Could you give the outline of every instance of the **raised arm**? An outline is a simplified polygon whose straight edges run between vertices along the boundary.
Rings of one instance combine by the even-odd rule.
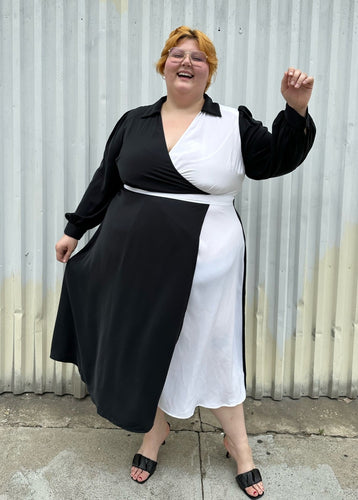
[[[272,126],[272,133],[258,121],[253,118],[249,110],[243,106],[239,106],[239,120],[243,159],[247,176],[256,180],[279,176],[291,172],[303,162],[312,146],[314,141],[316,130],[314,123],[307,110],[308,103],[311,96],[313,85],[313,77],[309,77],[304,73],[294,68],[289,68],[284,74],[281,84],[281,92],[286,101],[286,109],[278,114]]]

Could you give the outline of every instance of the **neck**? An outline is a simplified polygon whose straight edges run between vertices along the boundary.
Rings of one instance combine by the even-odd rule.
[[[196,113],[200,112],[202,108],[204,103],[204,99],[203,95],[201,95],[194,97],[190,95],[186,95],[174,96],[168,92],[167,99],[163,105],[166,111],[182,111],[187,113],[189,112]]]

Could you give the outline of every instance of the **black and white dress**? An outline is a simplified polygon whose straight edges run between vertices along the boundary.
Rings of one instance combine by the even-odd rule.
[[[203,108],[170,152],[167,151],[160,112],[165,96],[154,104],[129,111],[118,122],[107,143],[103,159],[75,213],[65,214],[69,222],[64,233],[78,239],[90,228],[100,225],[88,244],[70,259],[66,268],[50,356],[56,360],[75,363],[100,414],[119,426],[134,432],[147,432],[152,427],[157,405],[173,417],[184,418],[191,416],[198,405],[210,408],[237,405],[245,399],[244,324],[245,241],[241,223],[234,207],[234,198],[240,191],[245,175],[255,179],[263,179],[291,172],[304,160],[313,143],[316,128],[310,116],[302,117],[288,106],[276,118],[271,133],[242,106],[238,110],[215,103],[206,94]]]

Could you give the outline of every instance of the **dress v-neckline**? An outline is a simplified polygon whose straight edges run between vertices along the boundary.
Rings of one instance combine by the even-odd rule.
[[[197,120],[200,115],[201,115],[202,111],[199,111],[192,120],[188,126],[181,135],[171,148],[169,150],[168,148],[165,135],[163,121],[161,113],[160,114],[160,120],[162,132],[163,142],[164,140],[164,145],[168,155],[170,156],[171,153],[182,140],[188,132],[192,127],[193,125]]]

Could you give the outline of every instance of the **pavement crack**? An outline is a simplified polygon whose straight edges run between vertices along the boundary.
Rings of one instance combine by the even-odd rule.
[[[358,435],[329,434],[318,432],[320,431],[314,432],[304,432],[306,431],[290,432],[285,430],[281,431],[273,430],[268,429],[263,432],[252,434],[253,433],[248,433],[249,436],[268,435],[276,435],[291,436],[298,437],[307,438],[311,436],[315,436],[325,438],[331,438],[352,439],[357,439]]]
[[[200,408],[199,406],[198,411],[200,426],[200,431],[196,434],[198,434],[198,446],[199,458],[200,474],[201,488],[202,496],[202,500],[204,500],[204,473],[202,458],[201,438],[201,434],[203,431],[203,423],[202,421]]]
[[[202,496],[202,500],[204,500],[204,481],[205,473],[203,465],[202,455],[201,438],[201,432],[199,432],[197,433],[198,437],[198,446],[199,456],[200,474],[201,488]]]
[[[220,427],[204,421],[202,421],[201,424],[201,431],[204,432],[222,432],[222,428]],[[203,423],[204,424],[212,429],[207,431],[203,430],[202,425],[203,427]]]

